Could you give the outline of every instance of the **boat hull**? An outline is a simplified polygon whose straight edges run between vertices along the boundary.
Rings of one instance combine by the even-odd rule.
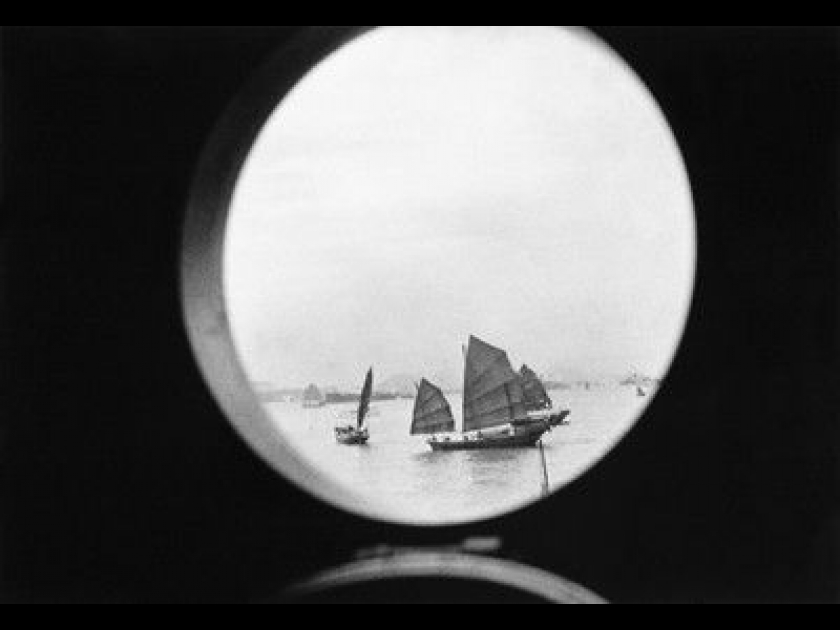
[[[472,450],[499,448],[514,448],[533,447],[541,436],[548,428],[542,431],[508,436],[486,438],[439,440],[429,440],[427,444],[435,451]]]
[[[541,422],[548,424],[549,428],[569,424],[568,416],[570,415],[570,409],[562,409],[562,410],[551,412],[538,412],[526,419],[520,420],[516,420],[511,423],[514,427],[527,426],[534,424],[538,424]]]
[[[338,443],[348,445],[361,445],[366,444],[369,438],[367,429],[343,428],[340,427],[335,429],[335,435]]]
[[[569,410],[564,410],[558,413],[550,414],[543,418],[533,418],[512,423],[512,432],[508,434],[481,435],[481,431],[474,435],[465,435],[452,438],[433,438],[427,441],[433,451],[473,450],[503,448],[526,448],[535,446],[544,433],[550,431],[553,427],[568,423],[565,419],[570,414]]]

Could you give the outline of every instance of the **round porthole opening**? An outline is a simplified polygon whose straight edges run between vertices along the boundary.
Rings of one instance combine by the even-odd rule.
[[[584,30],[553,27],[384,27],[356,33],[312,31],[272,59],[236,102],[211,141],[199,169],[186,221],[183,264],[184,306],[189,333],[203,372],[238,433],[279,473],[327,502],[369,517],[410,524],[441,525],[491,518],[548,496],[582,474],[620,441],[655,395],[678,347],[691,299],[696,255],[693,206],[686,170],[671,129],[651,94],[622,58]]]

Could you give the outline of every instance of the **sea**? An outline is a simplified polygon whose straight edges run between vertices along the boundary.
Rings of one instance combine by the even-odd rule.
[[[307,464],[352,496],[357,512],[399,522],[422,524],[442,524],[466,522],[493,517],[543,498],[543,469],[539,448],[522,448],[435,452],[427,445],[424,436],[409,436],[413,404],[411,398],[373,402],[367,423],[371,437],[366,445],[344,445],[336,442],[333,429],[337,425],[348,424],[357,403],[336,404],[307,410],[298,402],[276,402],[264,403],[279,432]],[[635,387],[609,384],[550,391],[554,407],[570,408],[569,424],[558,427],[543,436],[543,449],[551,492],[558,490],[600,460],[633,425],[652,395],[638,397]],[[460,394],[447,394],[456,422],[460,426]]]

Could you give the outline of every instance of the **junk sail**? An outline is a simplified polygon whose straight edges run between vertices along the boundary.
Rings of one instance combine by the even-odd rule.
[[[472,431],[506,424],[514,420],[527,418],[522,389],[519,376],[512,368],[506,352],[470,335],[466,356],[463,397],[463,431]]]
[[[410,431],[410,435],[442,433],[454,431],[455,424],[451,409],[441,390],[424,378],[417,388],[412,422]]]
[[[523,400],[526,411],[534,411],[552,408],[552,402],[543,384],[535,372],[526,365],[522,365],[520,369],[519,378],[523,395]]]
[[[372,368],[370,368],[367,373],[361,393],[357,414],[357,424],[358,428],[362,427],[364,420],[369,408],[369,404],[372,391],[372,380],[373,382]]]

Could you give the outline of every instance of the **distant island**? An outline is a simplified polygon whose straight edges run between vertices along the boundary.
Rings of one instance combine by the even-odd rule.
[[[661,379],[648,376],[634,372],[619,381],[619,385],[632,386],[657,387],[661,383]]]
[[[321,405],[359,402],[359,392],[350,391],[331,385],[318,385],[313,383],[298,387],[279,387],[268,381],[252,381],[252,386],[261,402],[300,402],[317,398]],[[561,379],[544,375],[539,375],[547,390],[566,390],[599,388],[621,386],[639,386],[649,388],[657,387],[660,383],[661,379],[642,374],[636,371],[632,371],[621,377],[596,377],[588,378],[576,373],[575,378]],[[403,399],[413,399],[416,391],[416,383],[420,383],[421,377],[409,374],[397,374],[384,379],[371,396],[372,401],[381,401]],[[460,394],[460,387],[443,387],[443,392],[453,394]],[[311,388],[315,388],[319,392],[317,396]],[[303,395],[308,391],[308,396]]]

